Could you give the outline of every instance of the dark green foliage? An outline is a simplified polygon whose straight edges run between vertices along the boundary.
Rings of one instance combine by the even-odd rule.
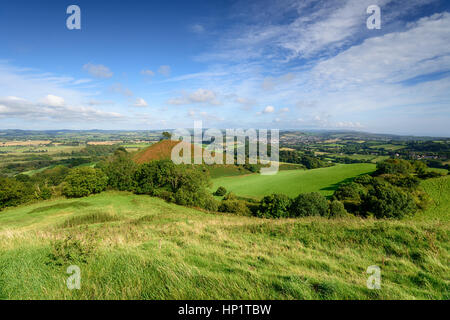
[[[256,173],[260,171],[260,165],[254,164],[245,164],[243,165],[244,169],[245,169],[253,173]]]
[[[262,199],[258,209],[257,215],[260,217],[269,218],[276,218],[289,217],[289,211],[292,201],[289,197],[283,194],[271,194],[273,195],[266,196]]]
[[[65,184],[63,190],[63,194],[68,197],[80,197],[87,196],[92,194],[98,193],[106,189],[107,183],[107,177],[104,172],[98,169],[93,168],[89,167],[81,167],[73,169],[65,179]]]
[[[43,200],[47,200],[51,198],[52,197],[52,193],[51,189],[46,186],[44,186],[40,189],[39,198]]]
[[[135,172],[134,176],[134,180],[136,184],[136,193],[143,194],[147,194],[161,197],[168,201],[183,205],[199,207],[215,211],[217,208],[216,202],[207,190],[210,185],[210,179],[206,172],[197,167],[192,166],[176,165],[171,160],[161,160],[159,161],[154,161],[140,165]]]
[[[117,190],[124,191],[133,191],[135,187],[134,175],[137,168],[136,164],[132,160],[128,153],[117,149],[114,155],[104,165],[103,170],[108,177],[108,185],[113,188]]]
[[[391,174],[384,174],[379,177],[393,185],[404,188],[408,189],[413,190],[417,189],[420,183],[419,179],[411,175]]]
[[[1,177],[0,180],[0,209],[7,207],[16,206],[31,200],[36,197],[34,195],[34,190],[32,186],[26,183],[21,182],[11,178],[5,178]]]
[[[26,183],[31,182],[31,180],[30,176],[29,176],[25,174],[19,174],[14,177],[14,179],[15,179],[20,182]]]
[[[58,266],[63,266],[68,265],[72,263],[86,263],[90,257],[94,254],[95,250],[95,241],[89,241],[83,242],[74,238],[70,236],[62,240],[56,240],[51,243],[51,251],[48,256],[49,260],[48,264],[52,264]]]
[[[414,161],[413,164],[413,168],[415,173],[420,176],[426,174],[427,170],[428,172],[428,168],[427,166],[424,162],[420,161]]]
[[[217,190],[214,193],[215,196],[225,196],[227,192],[227,191],[223,186],[219,186]]]
[[[246,216],[250,216],[251,212],[249,208],[244,200],[233,200],[229,199],[231,200],[222,200],[218,208],[219,212],[235,213],[236,214]]]
[[[353,182],[363,185],[368,185],[373,183],[374,179],[374,178],[369,175],[365,174],[366,175],[359,176],[354,179]]]
[[[409,161],[400,159],[388,159],[377,163],[377,169],[376,173],[377,175],[386,174],[408,174],[413,172],[414,168]]]
[[[377,182],[369,191],[363,202],[363,206],[367,215],[372,215],[378,218],[400,218],[414,213],[417,211],[417,207],[412,196],[398,188],[387,183]]]
[[[429,171],[427,172],[419,175],[419,178],[424,179],[438,178],[439,177],[444,176],[447,174],[434,171]]]
[[[237,199],[237,197],[233,192],[229,192],[224,196],[223,200],[232,200]]]
[[[331,165],[327,163],[316,157],[312,154],[306,155],[302,155],[297,151],[293,151],[283,150],[279,152],[280,162],[292,163],[296,164],[300,164],[304,165],[307,169],[311,169],[325,167],[329,166]]]
[[[60,165],[53,168],[47,169],[41,172],[35,174],[32,178],[33,181],[38,183],[41,184],[52,186],[56,186],[62,183],[67,176],[69,174],[70,170],[69,168],[65,166]]]
[[[345,217],[349,214],[348,213],[345,208],[343,203],[337,200],[334,200],[330,202],[329,207],[329,218],[338,218]]]
[[[333,196],[334,199],[339,200],[347,200],[360,201],[362,196],[366,193],[366,190],[361,184],[353,182],[349,182],[351,183],[347,183],[341,184],[335,192]]]
[[[166,131],[162,133],[163,139],[168,139],[169,141],[172,137],[172,134],[169,132]]]
[[[294,199],[291,205],[290,210],[290,215],[294,217],[311,216],[327,216],[328,212],[328,203],[325,197],[319,193],[315,192],[309,193],[301,194]]]

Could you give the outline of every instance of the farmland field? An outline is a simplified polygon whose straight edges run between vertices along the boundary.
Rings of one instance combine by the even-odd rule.
[[[319,192],[326,196],[330,196],[339,184],[360,175],[373,172],[375,169],[375,164],[357,163],[359,164],[337,165],[331,167],[308,170],[299,170],[279,171],[275,176],[266,176],[258,174],[254,174],[231,177],[223,177],[212,180],[214,184],[213,189],[222,186],[238,195],[257,198],[274,193],[283,193],[291,197],[296,196],[300,193],[311,192]]]

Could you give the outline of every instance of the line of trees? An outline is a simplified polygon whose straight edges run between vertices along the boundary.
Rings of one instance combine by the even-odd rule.
[[[220,201],[216,200],[210,192],[211,182],[208,171],[204,166],[186,165],[175,165],[171,160],[161,160],[137,165],[123,147],[118,149],[106,160],[101,162],[95,167],[79,167],[71,169],[64,166],[59,166],[45,170],[32,176],[19,175],[14,178],[0,177],[0,209],[30,201],[48,199],[53,196],[82,197],[101,192],[107,189],[126,191],[158,197],[180,205],[197,207],[212,211],[225,212],[264,218],[291,218],[308,216],[343,217],[350,214],[363,217],[390,218],[400,218],[413,214],[420,209],[424,209],[430,202],[430,198],[420,187],[420,179],[432,177],[440,174],[430,172],[424,163],[418,161],[412,162],[399,159],[389,159],[378,163],[376,172],[372,175],[365,175],[358,177],[351,182],[340,185],[329,200],[318,192],[300,194],[293,199],[283,194],[274,194],[266,196],[260,201],[240,198],[221,186],[214,192],[215,196],[223,197]]]

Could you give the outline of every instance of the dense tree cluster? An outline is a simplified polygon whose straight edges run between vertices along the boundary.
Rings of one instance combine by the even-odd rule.
[[[330,164],[312,155],[305,154],[301,154],[297,151],[287,150],[281,150],[279,154],[279,158],[280,162],[283,162],[297,164],[301,164],[308,169],[312,169],[330,166]]]

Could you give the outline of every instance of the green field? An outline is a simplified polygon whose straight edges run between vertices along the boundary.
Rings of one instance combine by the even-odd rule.
[[[422,181],[421,185],[425,191],[433,200],[433,201],[429,208],[426,209],[425,212],[419,213],[413,219],[420,220],[428,221],[431,219],[435,219],[442,220],[448,222],[450,221],[450,177],[449,175],[440,178],[430,179]]]
[[[0,213],[0,298],[7,299],[449,299],[449,226],[439,221],[392,221],[351,218],[333,220],[317,217],[275,220],[207,213],[167,203],[160,199],[118,192],[106,192],[99,195],[78,199],[58,199],[7,209]],[[67,266],[76,264],[81,269],[81,290],[71,290],[65,286]],[[366,286],[367,277],[366,268],[377,264],[381,269],[381,290],[369,290]],[[70,239],[61,247],[58,240]]]
[[[308,170],[297,170],[279,171],[276,175],[270,176],[255,174],[231,177],[224,177],[213,179],[213,190],[217,189],[217,187],[222,186],[238,195],[257,198],[274,193],[283,193],[292,197],[296,196],[300,193],[312,192],[317,191],[326,196],[331,196],[339,184],[360,175],[372,172],[376,169],[374,164],[358,163],[359,164],[338,165],[331,167]]]

